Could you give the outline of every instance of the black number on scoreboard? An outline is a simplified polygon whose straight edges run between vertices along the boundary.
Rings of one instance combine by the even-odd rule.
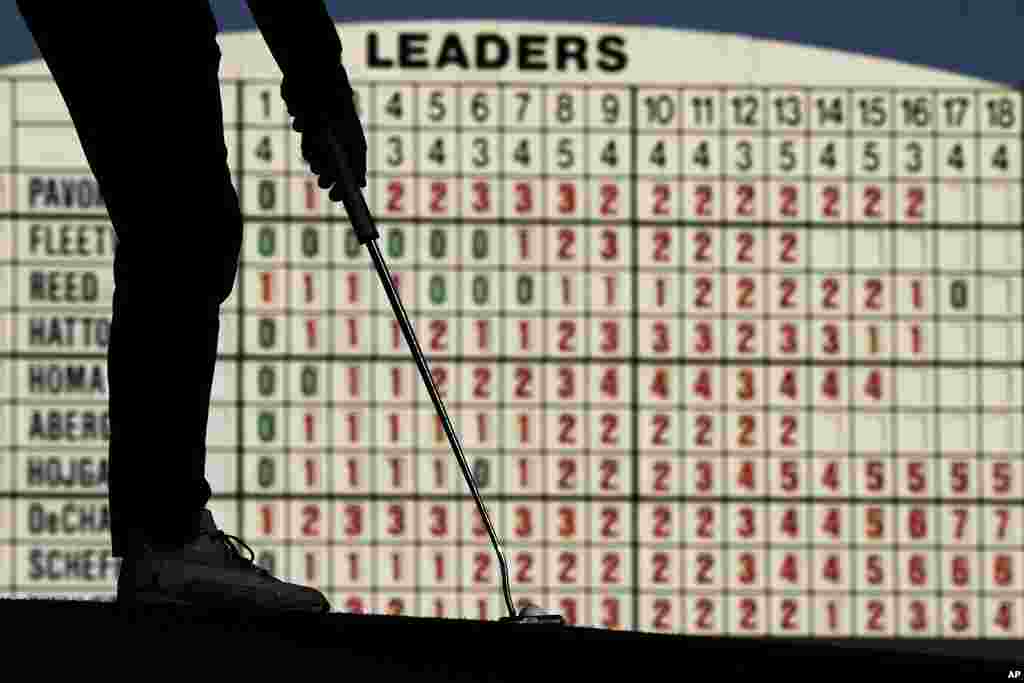
[[[967,307],[968,298],[967,285],[965,281],[961,279],[957,279],[952,282],[951,287],[951,304],[954,309],[961,310]]]
[[[732,102],[734,114],[735,125],[748,126],[752,127],[758,124],[757,118],[759,106],[759,100],[753,95],[734,96]]]
[[[987,105],[989,116],[989,121],[991,126],[1005,129],[1012,128],[1016,122],[1016,112],[1012,100],[1009,98],[1005,97],[989,101]]]
[[[610,125],[617,123],[620,117],[621,105],[620,98],[612,93],[607,93],[602,96],[601,103],[603,122]]]
[[[662,125],[670,123],[675,115],[675,102],[667,94],[659,94],[645,97],[644,101],[647,112],[647,119],[648,123],[656,123]]]
[[[478,488],[482,489],[488,487],[490,480],[490,471],[488,461],[482,459],[478,459],[474,462],[473,471],[473,478]]]
[[[273,486],[276,478],[275,464],[272,458],[264,456],[260,458],[258,469],[258,482],[261,487],[268,488]]]
[[[276,206],[276,185],[274,181],[270,180],[261,180],[258,187],[258,201],[259,205],[262,210],[273,210]]]

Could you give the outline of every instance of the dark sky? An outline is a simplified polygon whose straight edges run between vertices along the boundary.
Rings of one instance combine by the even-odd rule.
[[[548,0],[517,0],[515,14],[488,11],[492,4],[471,0],[438,0],[430,4],[430,14],[423,13],[424,2],[344,2],[326,1],[332,16],[339,21],[403,20],[421,18],[471,18],[601,22],[641,25],[655,25],[742,34],[841,49],[942,68],[1009,84],[1024,83],[1024,0],[857,0],[845,3],[834,0],[715,0],[711,2],[687,2],[683,0],[632,0],[628,3],[594,0],[563,0],[554,4]],[[37,58],[34,45],[12,0],[0,0],[0,65]],[[210,0],[223,32],[256,29],[244,0]],[[154,14],[146,3],[145,16]]]

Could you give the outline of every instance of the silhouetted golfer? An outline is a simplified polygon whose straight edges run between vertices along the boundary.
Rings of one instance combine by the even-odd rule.
[[[206,506],[212,493],[205,475],[207,425],[218,338],[220,308],[231,292],[237,272],[243,229],[239,200],[229,175],[218,74],[222,54],[216,41],[218,27],[207,0],[178,0],[156,4],[133,2],[51,2],[18,0],[17,4],[66,103],[89,165],[99,184],[118,240],[113,265],[115,286],[108,357],[109,417],[109,494],[113,556],[123,558],[117,591],[120,603],[193,604],[322,612],[331,607],[320,591],[280,581],[253,563],[253,551],[238,538],[220,531]],[[334,188],[336,180],[323,139],[326,120],[340,130],[355,176],[366,186],[366,139],[354,109],[353,95],[341,58],[341,42],[322,0],[248,0],[248,6],[283,76],[281,95],[302,137],[302,150],[322,189]]]

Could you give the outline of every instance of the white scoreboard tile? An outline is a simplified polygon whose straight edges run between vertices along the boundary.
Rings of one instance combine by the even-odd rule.
[[[521,546],[535,544],[539,545],[543,539],[550,539],[550,529],[545,527],[546,517],[543,503],[535,501],[507,501],[494,506],[495,511],[502,511],[501,517],[496,517],[494,512],[490,512],[492,520],[502,537],[510,542]],[[566,522],[571,524],[571,519]]]
[[[386,591],[396,591],[414,588],[417,584],[418,566],[416,562],[417,556],[413,545],[405,543],[382,543],[376,547],[374,557],[375,585]]]
[[[506,551],[506,560],[509,565],[510,583],[522,590],[540,590],[546,583],[548,556],[539,544],[531,545],[511,544]]]
[[[721,594],[710,590],[706,587],[702,587],[699,591],[683,593],[684,610],[684,621],[683,632],[692,635],[726,635],[725,624],[725,608]]]
[[[558,611],[566,621],[568,626],[593,626],[592,619],[595,598],[594,594],[582,588],[574,589],[559,585],[551,588],[546,588],[541,595],[513,591],[515,602],[519,603],[529,600],[531,604]]]
[[[329,553],[327,547],[323,545],[311,545],[303,544],[293,546],[288,549],[289,557],[288,568],[289,566],[288,580],[294,583],[314,587],[322,591],[327,591],[330,577],[329,564]]]
[[[940,599],[941,637],[946,638],[954,638],[975,639],[982,635],[979,623],[981,616],[981,609],[982,601],[976,593],[971,593],[962,595],[954,595],[946,594]]]
[[[992,325],[996,334],[994,339],[989,342],[986,335],[979,335],[977,326],[973,323],[968,321],[959,322],[939,321],[935,327],[937,338],[933,345],[938,351],[934,358],[939,361],[973,361],[980,350],[978,346],[978,337],[982,336],[987,351],[993,352],[997,358],[1005,354],[1007,346],[1005,330],[1000,330],[998,325]],[[1002,335],[997,333],[1004,331]]]
[[[15,579],[16,568],[13,557],[14,553],[10,543],[0,543],[0,594],[10,598],[10,592],[13,588]],[[5,540],[9,535],[5,533]]]
[[[1022,192],[1019,181],[1020,175],[1020,160],[1019,143],[1017,143],[1016,178],[1003,178],[981,183],[980,187],[981,201],[981,221],[987,224],[1019,225],[1023,207],[1022,201]]]
[[[417,592],[418,601],[416,615],[431,618],[459,618],[459,595],[454,592],[441,592],[432,590]]]
[[[892,593],[870,592],[866,591],[857,595],[853,602],[855,613],[854,635],[858,637],[895,637],[897,628],[897,616],[895,612],[896,599]]]
[[[620,496],[633,491],[632,478],[632,465],[630,456],[624,453],[608,452],[593,454],[585,459],[589,466],[588,493],[596,498]]]
[[[417,548],[416,565],[418,569],[416,585],[432,591],[445,590],[454,591],[459,584],[459,575],[458,556],[454,547],[437,543],[423,544]]]
[[[832,592],[827,590],[823,592],[816,592],[811,599],[812,621],[812,635],[817,636],[842,637],[848,637],[860,634],[854,624],[854,610],[853,601],[846,592]]]
[[[600,628],[619,630],[635,628],[634,624],[630,623],[635,597],[631,592],[623,591],[595,591],[588,595],[589,609],[589,618],[585,622]]]
[[[641,591],[662,591],[670,590],[682,585],[683,576],[682,555],[673,543],[662,545],[644,545],[639,548],[638,569],[638,585]]]
[[[222,449],[235,448],[239,445],[238,432],[239,408],[235,405],[224,402],[211,402],[208,421],[207,438],[207,445],[212,449]],[[255,416],[250,417],[247,413],[245,426],[248,430],[250,423],[257,423]],[[260,441],[252,440],[250,444],[264,446],[270,444]],[[274,424],[279,429],[283,426],[279,420],[275,420]],[[260,426],[264,426],[261,421]]]
[[[979,436],[978,427],[978,416],[974,414],[954,413],[947,413],[942,415],[939,421],[939,433],[938,437],[942,451],[949,454],[963,454],[977,450]]]
[[[582,545],[566,544],[560,544],[547,548],[544,552],[546,559],[545,563],[547,571],[544,576],[544,586],[564,590],[581,590],[586,586],[591,586],[593,580],[590,576],[590,555],[593,551]]]
[[[381,589],[382,591],[374,594],[372,602],[372,614],[396,616],[408,616],[413,614],[418,602],[416,593],[409,591]]]
[[[1011,595],[1003,596],[993,596],[989,595],[979,602],[984,616],[979,619],[979,629],[982,636],[988,638],[1020,638],[1022,631],[1022,616],[1024,616],[1024,598]]]
[[[0,406],[0,440],[5,443],[0,449],[0,538],[9,534],[7,517],[13,500],[7,497],[8,493],[12,490],[13,482],[17,477],[11,477],[15,467],[13,457],[5,442],[9,439],[8,424],[7,420],[8,412],[5,406]]]
[[[1007,403],[998,407],[1010,410],[1000,414],[986,412],[979,417],[980,439],[983,449],[986,454],[1012,457],[1019,454],[1024,444],[1022,440],[1022,431],[1024,419],[1020,413],[1013,410]]]
[[[682,600],[681,596],[673,592],[662,591],[655,593],[640,591],[637,597],[639,612],[639,621],[634,630],[646,632],[677,634],[683,631],[683,619]]]
[[[938,214],[938,192],[934,184],[928,178],[917,178],[913,180],[901,180],[896,182],[892,188],[895,218],[907,225],[931,225],[936,221]],[[925,147],[917,147],[925,150],[930,149],[931,140],[920,140],[916,144],[924,142]],[[926,151],[920,155],[925,158],[930,155]],[[924,172],[923,163],[921,169],[920,173]]]
[[[683,589],[691,591],[715,591],[723,589],[728,579],[724,562],[724,552],[717,546],[709,546],[705,548],[694,546],[684,547],[682,552],[683,576]]]
[[[583,542],[598,543],[598,539],[594,534],[592,523],[593,517],[600,514],[599,507],[607,504],[602,501],[595,501],[588,503],[573,501],[561,501],[556,499],[544,505],[544,538],[561,545],[578,544],[582,547]]]
[[[268,499],[266,500],[247,500],[243,502],[244,539],[250,539],[254,542],[266,544],[282,543],[287,537],[288,529],[288,511],[286,501],[279,499]]]
[[[932,548],[923,546],[914,550],[902,549],[895,553],[895,588],[899,593],[935,595],[941,588],[941,570],[938,560]],[[942,539],[935,538],[932,543],[934,548],[934,541]]]
[[[1020,363],[1024,360],[1024,350],[1021,345],[1024,340],[1021,331],[1022,326],[1020,321],[1012,322],[981,322],[976,327],[976,333],[980,341],[979,355],[986,360]]]
[[[460,585],[468,589],[482,590],[500,585],[500,574],[499,563],[492,547],[488,544],[476,546],[462,546],[460,554]],[[533,555],[538,558],[543,553],[539,548]]]
[[[807,595],[799,593],[780,592],[771,594],[766,601],[767,617],[767,635],[787,637],[808,637],[816,635],[812,630],[812,616],[810,608],[810,600]]]
[[[1017,548],[1005,548],[985,550],[980,553],[981,557],[980,562],[982,573],[981,590],[991,595],[1003,593],[1010,595],[1019,595],[1024,588],[1024,582],[1021,571],[1024,554]]]
[[[1019,229],[998,230],[986,230],[981,232],[982,250],[982,268],[987,271],[1007,271],[1019,274],[1021,268],[1024,263],[1024,237]]]
[[[616,545],[630,540],[631,529],[633,528],[633,518],[636,512],[631,506],[623,502],[616,502],[601,500],[595,500],[590,504],[589,527],[589,536],[585,536],[593,546],[605,546]]]
[[[975,593],[982,589],[983,583],[981,559],[980,555],[975,549],[950,547],[937,553],[941,574],[941,587],[944,593],[956,595],[965,595],[969,593]]]
[[[730,591],[736,591],[740,593],[747,593],[753,590],[760,590],[765,588],[766,575],[769,571],[768,559],[767,554],[763,546],[757,546],[731,545],[724,555],[726,563],[725,568],[727,572],[726,581],[726,589]]]
[[[241,489],[237,476],[237,468],[238,456],[236,451],[232,449],[226,451],[208,446],[207,451],[205,475],[215,496],[225,495],[234,497],[238,495]],[[231,505],[236,504],[232,500]]]
[[[596,589],[608,591],[622,590],[629,586],[634,585],[633,572],[632,551],[625,546],[596,549],[591,549],[588,554],[590,564],[588,585]],[[673,561],[678,569],[677,581],[669,586],[674,589],[681,584],[682,570],[681,562],[682,558],[678,550],[670,548],[664,552],[678,556]]]
[[[331,584],[339,590],[350,591],[360,591],[367,590],[375,584],[376,578],[374,572],[374,549],[366,543],[354,543],[346,542],[335,537],[335,545],[329,546],[330,556]]]
[[[329,598],[332,605],[333,611],[350,614],[368,614],[372,613],[372,595],[367,591],[362,592],[342,591],[338,591],[331,594]]]
[[[501,593],[493,589],[481,589],[476,587],[469,589],[467,582],[462,582],[464,589],[459,595],[459,617],[463,619],[493,621],[508,615],[508,610]],[[515,609],[519,610],[524,603],[543,605],[539,592],[531,593],[519,593],[513,596]]]
[[[325,544],[331,537],[332,532],[331,525],[330,507],[325,498],[304,497],[289,501],[287,537],[294,542],[302,543]]]
[[[977,196],[977,189],[974,183],[970,181],[966,170],[955,177],[945,178],[939,181],[936,188],[935,208],[937,220],[941,222],[956,223],[971,223],[979,219]],[[954,143],[943,140],[939,144],[954,144],[945,159],[962,157],[954,157],[958,146],[963,148],[963,144],[958,141]],[[973,165],[973,161],[967,161],[968,157],[964,156],[964,163]],[[961,176],[969,179],[960,180]]]
[[[679,504],[669,500],[650,503],[640,502],[636,513],[639,518],[639,542],[663,548],[672,546],[683,541],[683,526],[681,516],[681,508]]]
[[[784,591],[802,591],[810,589],[812,585],[812,571],[810,550],[804,545],[798,547],[788,540],[783,544],[778,544],[766,551],[765,573],[765,582],[773,590],[778,589]]]
[[[940,604],[934,592],[922,591],[908,591],[897,596],[895,605],[898,616],[895,635],[899,638],[931,638],[940,637],[941,631]]]

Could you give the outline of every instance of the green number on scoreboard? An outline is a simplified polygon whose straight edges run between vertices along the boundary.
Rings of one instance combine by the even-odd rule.
[[[394,228],[389,231],[387,236],[388,244],[388,252],[391,257],[396,258],[400,258],[404,253],[404,241],[405,233],[400,229]]]
[[[434,274],[431,278],[429,288],[431,302],[438,305],[442,304],[446,301],[445,281],[444,277],[439,274]]]
[[[264,442],[268,442],[274,440],[276,433],[276,428],[274,414],[267,412],[261,412],[258,417],[257,424],[259,438]]]
[[[260,255],[264,257],[269,257],[274,254],[276,246],[276,239],[274,230],[269,226],[263,226],[260,230],[257,243]]]

